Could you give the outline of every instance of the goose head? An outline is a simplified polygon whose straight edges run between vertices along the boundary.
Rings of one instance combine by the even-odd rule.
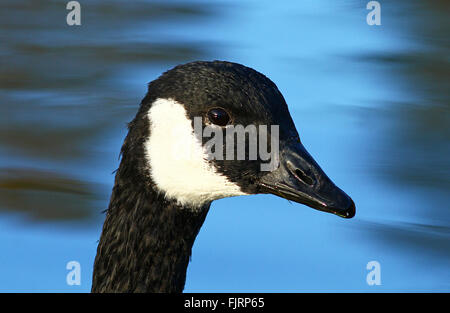
[[[130,129],[130,137],[143,144],[143,158],[142,167],[153,187],[167,199],[175,200],[179,204],[196,209],[215,200],[232,196],[268,193],[349,219],[355,215],[355,205],[351,198],[331,181],[302,144],[284,98],[274,83],[264,75],[250,68],[231,62],[215,61],[211,62],[194,62],[178,66],[168,71],[149,84],[148,92]]]
[[[233,196],[268,193],[346,218],[354,217],[355,206],[351,198],[333,183],[305,149],[301,142],[285,101],[273,82],[255,70],[235,63],[216,61],[187,63],[171,69],[149,84],[148,90],[135,117],[131,123],[121,151],[122,155],[101,235],[94,264],[92,292],[181,292],[184,287],[192,246],[209,210],[212,201]]]

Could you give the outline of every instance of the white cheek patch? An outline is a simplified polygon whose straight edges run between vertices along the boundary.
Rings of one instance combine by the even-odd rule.
[[[148,117],[150,121],[150,136],[145,144],[145,154],[151,169],[150,173],[154,182],[167,198],[175,199],[181,204],[188,204],[194,206],[200,206],[207,202],[230,196],[246,195],[238,186],[216,170],[213,165],[207,161],[207,155],[203,148],[199,139],[195,136],[191,121],[188,117],[184,106],[172,99],[157,99],[152,105],[148,113]]]

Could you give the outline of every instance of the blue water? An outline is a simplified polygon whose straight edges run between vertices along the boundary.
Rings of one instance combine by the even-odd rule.
[[[398,291],[450,291],[450,244],[449,179],[450,125],[448,85],[450,75],[448,34],[447,3],[424,4],[420,0],[394,4],[382,2],[382,26],[366,25],[366,1],[287,1],[282,3],[259,1],[180,1],[170,5],[163,1],[142,1],[132,5],[124,1],[107,2],[82,1],[82,26],[65,26],[65,1],[43,1],[39,5],[24,1],[7,1],[0,5],[1,45],[0,93],[0,292],[88,292],[91,286],[92,267],[103,220],[102,210],[107,207],[126,123],[132,119],[145,92],[147,83],[169,68],[188,61],[221,59],[241,63],[254,68],[271,78],[284,95],[303,143],[332,180],[350,195],[357,205],[356,218],[347,220],[269,195],[238,197],[215,201],[195,243],[187,275],[185,292],[255,292],[354,291],[375,292]],[[81,264],[81,286],[69,286],[66,282],[66,263],[74,260]],[[369,286],[366,281],[368,261],[378,261],[381,267],[381,285]]]

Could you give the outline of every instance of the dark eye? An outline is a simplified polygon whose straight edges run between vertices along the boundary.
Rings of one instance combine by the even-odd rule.
[[[230,117],[228,113],[224,110],[220,108],[213,108],[215,109],[211,109],[208,113],[208,117],[211,123],[212,123],[219,126],[225,126],[229,123],[230,119]]]

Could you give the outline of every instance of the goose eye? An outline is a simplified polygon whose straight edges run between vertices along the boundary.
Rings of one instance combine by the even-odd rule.
[[[213,108],[215,109],[211,109],[208,113],[208,117],[211,123],[212,123],[219,126],[224,126],[228,124],[230,120],[230,117],[226,111],[220,108]]]

